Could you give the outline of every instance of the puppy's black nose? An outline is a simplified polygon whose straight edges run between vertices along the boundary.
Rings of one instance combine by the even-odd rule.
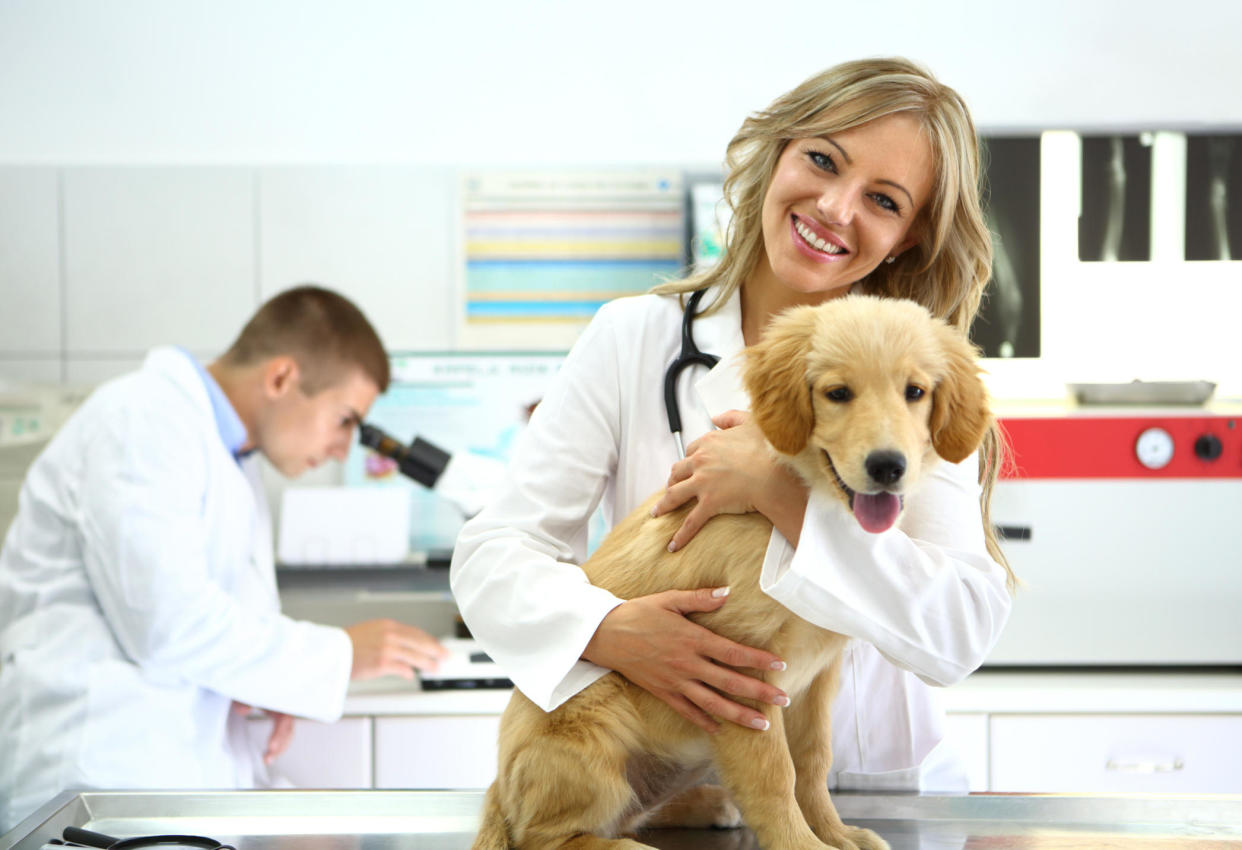
[[[865,466],[870,477],[878,484],[887,486],[894,484],[902,478],[906,468],[906,459],[900,452],[884,450],[885,451],[875,451],[868,455],[865,461]]]

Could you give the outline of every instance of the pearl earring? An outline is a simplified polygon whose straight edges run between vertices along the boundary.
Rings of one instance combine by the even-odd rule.
[[[890,264],[894,262],[896,258],[896,256],[888,256],[885,261],[886,263]]]

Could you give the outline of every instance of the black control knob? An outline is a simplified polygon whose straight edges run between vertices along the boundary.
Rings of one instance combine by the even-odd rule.
[[[1220,457],[1223,451],[1223,446],[1221,440],[1216,436],[1212,434],[1204,434],[1197,438],[1194,444],[1194,452],[1197,457],[1206,461],[1213,461]]]

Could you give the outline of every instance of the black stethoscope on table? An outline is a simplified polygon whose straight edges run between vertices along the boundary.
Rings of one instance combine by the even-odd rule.
[[[70,826],[63,830],[63,839],[54,839],[45,844],[44,848],[52,847],[69,848],[100,848],[104,850],[137,850],[156,847],[171,848],[191,848],[191,850],[235,850],[234,847],[203,836],[179,835],[163,835],[141,836],[120,839],[88,830]]]
[[[685,458],[685,453],[681,434],[682,428],[679,404],[677,400],[677,381],[682,371],[692,365],[702,365],[709,369],[713,368],[719,361],[719,357],[699,350],[693,339],[692,323],[696,315],[696,309],[707,289],[701,289],[694,292],[688,300],[683,314],[681,347],[679,355],[669,366],[664,376],[664,398],[669,426],[677,445],[679,458]]]

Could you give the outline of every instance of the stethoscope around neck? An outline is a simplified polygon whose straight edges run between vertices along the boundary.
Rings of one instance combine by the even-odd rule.
[[[681,348],[678,357],[669,365],[664,378],[664,400],[670,429],[677,445],[679,458],[685,458],[685,452],[681,433],[682,429],[679,404],[677,398],[677,380],[683,370],[692,365],[702,365],[711,370],[720,360],[718,356],[700,351],[694,341],[692,327],[698,305],[707,289],[701,289],[694,292],[688,300],[683,314]]]

